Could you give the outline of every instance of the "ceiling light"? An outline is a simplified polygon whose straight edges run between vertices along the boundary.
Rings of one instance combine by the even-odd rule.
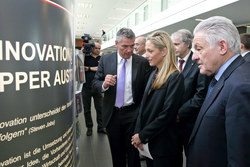
[[[78,7],[87,9],[88,8],[93,8],[93,4],[89,3],[80,3],[79,2]]]
[[[86,22],[80,21],[78,21],[77,24],[86,24]]]
[[[204,20],[205,19],[195,19],[195,21],[200,21],[200,22]]]
[[[88,14],[80,14],[82,13],[76,15],[78,16],[76,17],[81,18],[88,18],[89,17]]]

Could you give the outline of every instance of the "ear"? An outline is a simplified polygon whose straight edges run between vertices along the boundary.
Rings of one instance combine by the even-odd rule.
[[[242,42],[241,44],[241,49],[243,49],[244,48],[244,44]]]
[[[116,47],[118,47],[118,43],[116,39],[115,42]]]
[[[228,44],[225,40],[221,40],[218,42],[219,50],[219,51],[221,55],[225,55],[228,51]]]
[[[168,52],[168,49],[165,47],[162,51],[163,55],[164,58],[167,54]]]

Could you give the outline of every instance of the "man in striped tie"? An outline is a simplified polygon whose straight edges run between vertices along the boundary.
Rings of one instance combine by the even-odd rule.
[[[181,29],[171,35],[171,37],[175,47],[176,56],[178,60],[179,69],[182,73],[184,77],[185,92],[183,96],[183,103],[178,112],[177,121],[178,128],[179,134],[178,139],[179,145],[178,150],[178,154],[176,157],[176,162],[175,167],[182,167],[183,161],[183,147],[186,154],[186,148],[190,134],[191,134],[195,121],[203,102],[206,95],[207,89],[210,79],[209,77],[200,74],[199,71],[198,64],[194,61],[192,59],[193,52],[191,52],[193,35],[190,31],[185,29]]]

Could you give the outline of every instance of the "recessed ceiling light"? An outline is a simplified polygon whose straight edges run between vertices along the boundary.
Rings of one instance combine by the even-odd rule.
[[[82,21],[78,21],[77,24],[86,24],[86,22]]]
[[[80,3],[79,2],[78,7],[87,9],[88,8],[93,8],[93,4],[89,3]]]
[[[76,15],[78,16],[76,17],[81,18],[88,18],[89,17],[88,14],[83,14],[81,13]]]
[[[200,22],[204,20],[205,19],[195,19],[195,21],[200,21]]]

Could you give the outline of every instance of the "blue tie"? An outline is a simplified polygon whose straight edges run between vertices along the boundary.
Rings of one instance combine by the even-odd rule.
[[[210,83],[208,89],[207,93],[206,98],[208,98],[214,87],[217,82],[217,81],[213,76],[213,78]]]
[[[120,70],[119,77],[117,83],[117,89],[116,100],[115,105],[120,108],[121,107],[123,106],[124,100],[124,96],[125,82],[126,68],[125,64],[127,60],[126,59],[122,59],[122,66]]]

